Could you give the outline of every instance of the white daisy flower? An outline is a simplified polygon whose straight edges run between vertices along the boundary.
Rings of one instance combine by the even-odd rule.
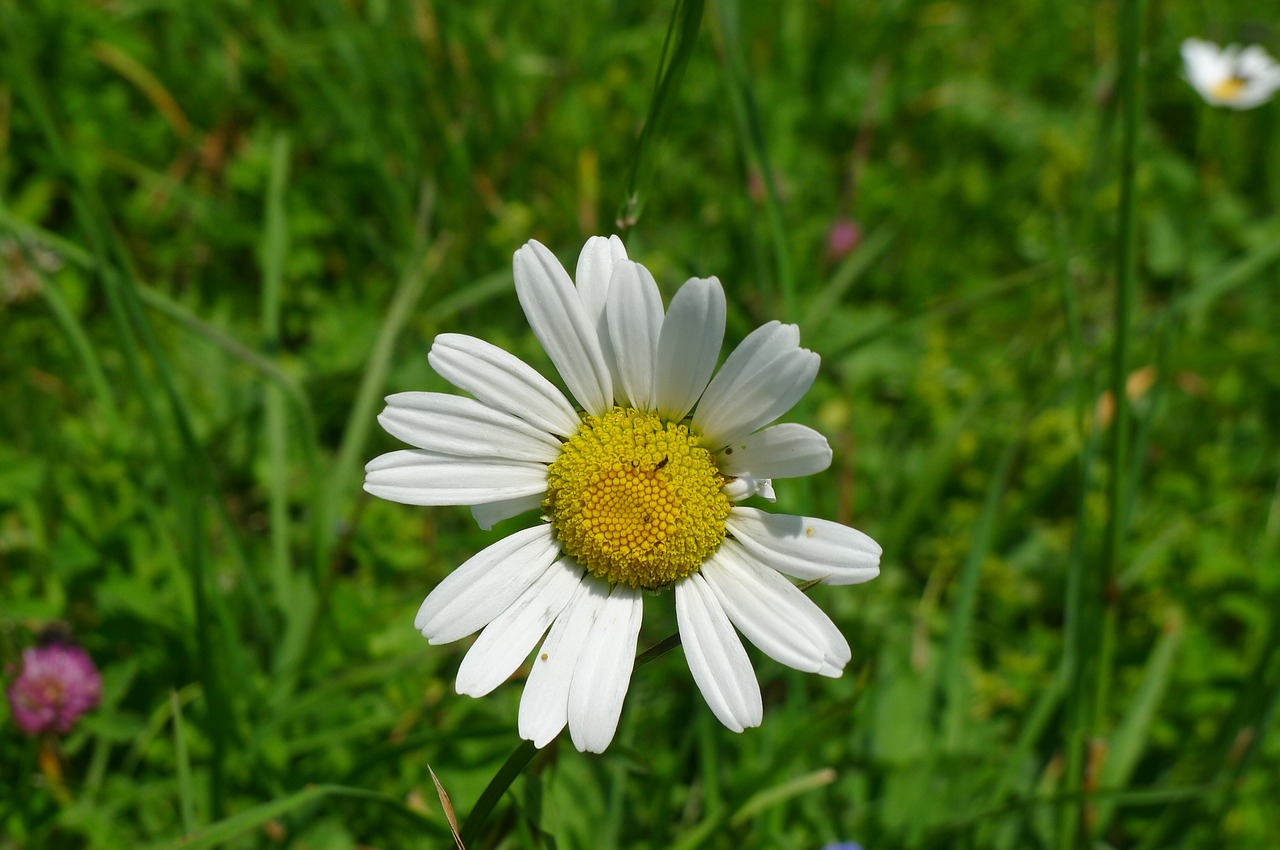
[[[459,693],[481,697],[511,677],[542,638],[520,703],[518,733],[542,748],[567,725],[576,748],[601,753],[613,739],[632,672],[645,592],[673,587],[680,635],[694,679],[716,717],[735,732],[761,723],[760,687],[735,627],[768,656],[800,670],[838,677],[852,653],[835,624],[783,574],[835,584],[861,583],[877,576],[881,548],[859,531],[823,519],[772,514],[737,503],[755,494],[772,499],[771,479],[810,475],[828,467],[832,454],[825,438],[801,424],[769,424],[792,408],[815,379],[820,358],[799,345],[798,328],[772,321],[749,334],[715,374],[725,325],[725,293],[716,277],[686,281],[665,312],[656,283],[644,266],[628,260],[621,240],[592,237],[580,253],[575,284],[548,248],[533,240],[514,253],[515,288],[524,312],[578,407],[538,372],[510,353],[474,337],[444,333],[434,340],[428,361],[439,374],[474,398],[416,391],[391,395],[379,420],[389,433],[417,448],[385,454],[367,464],[365,489],[378,497],[413,505],[469,505],[482,528],[540,507],[543,520],[486,548],[445,578],[423,602],[414,624],[432,644],[451,642],[483,629],[461,664],[456,685]]]
[[[1209,104],[1241,110],[1253,108],[1269,100],[1280,86],[1280,67],[1261,46],[1254,45],[1242,48],[1235,44],[1223,49],[1213,43],[1193,38],[1184,41],[1181,48],[1188,80]]]

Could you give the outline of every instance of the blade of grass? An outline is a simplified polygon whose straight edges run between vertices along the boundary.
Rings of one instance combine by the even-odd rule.
[[[292,618],[290,612],[296,611],[289,547],[288,482],[289,456],[284,400],[277,386],[266,386],[264,390],[264,438],[268,456],[269,478],[267,482],[272,586],[277,606],[288,622]],[[279,351],[281,300],[285,260],[288,248],[288,228],[284,200],[289,168],[289,140],[284,134],[278,134],[273,141],[261,247],[262,285],[262,329],[264,349],[272,356]]]
[[[511,785],[537,754],[538,750],[531,741],[522,741],[507,759],[483,791],[460,829],[460,842],[465,845],[474,845],[481,835],[494,808]],[[558,744],[554,741],[549,746],[554,748]]]
[[[156,846],[156,850],[208,850],[224,846],[258,829],[268,822],[298,809],[326,799],[348,799],[376,803],[413,820],[417,826],[429,832],[437,839],[448,839],[448,831],[444,826],[428,819],[406,807],[397,800],[384,794],[360,788],[323,784],[310,786],[302,790],[254,807],[222,820],[192,835],[187,835]]]
[[[1183,635],[1183,625],[1180,614],[1175,613],[1170,618],[1163,633],[1150,654],[1143,678],[1110,740],[1105,761],[1100,772],[1100,785],[1113,789],[1126,787],[1149,736],[1156,712],[1168,686]],[[1116,802],[1105,801],[1098,804],[1096,828],[1099,833],[1104,833],[1116,811]]]
[[[659,63],[648,114],[634,153],[623,202],[617,214],[617,224],[624,232],[639,221],[656,166],[656,147],[670,120],[682,81],[696,46],[705,0],[675,0],[670,22]]]
[[[182,718],[181,700],[176,690],[170,690],[170,710],[172,718],[175,752],[177,787],[180,811],[184,834],[189,835],[195,832],[194,790],[192,784],[192,778],[190,761]]]
[[[1089,702],[1076,754],[1070,762],[1068,791],[1085,791],[1088,773],[1096,773],[1096,766],[1087,767],[1106,721],[1118,613],[1112,584],[1121,564],[1126,533],[1125,519],[1129,496],[1128,463],[1130,412],[1126,386],[1129,370],[1132,316],[1136,299],[1135,172],[1139,110],[1138,85],[1142,0],[1125,0],[1118,9],[1119,53],[1118,95],[1121,109],[1120,188],[1111,379],[1111,389],[1115,410],[1111,433],[1106,529],[1100,566],[1089,575],[1081,635],[1085,640],[1079,659],[1088,671],[1082,679]],[[1074,844],[1083,850],[1094,842],[1095,826],[1088,803],[1082,798],[1074,814],[1077,826]]]
[[[947,639],[943,653],[941,674],[945,690],[946,708],[941,725],[946,748],[954,750],[961,747],[963,734],[968,724],[970,683],[965,663],[968,654],[982,565],[989,551],[996,519],[1007,484],[1009,473],[1019,445],[1019,440],[1012,440],[1005,446],[988,486],[982,509],[974,528],[970,548],[961,571],[959,585],[948,626]]]
[[[753,162],[759,170],[765,191],[765,207],[781,304],[781,311],[784,321],[793,322],[798,318],[794,278],[788,238],[758,102],[743,57],[739,5],[737,0],[721,0],[715,4],[722,47],[723,61],[738,137],[748,161]]]
[[[1280,239],[1262,244],[1240,258],[1224,265],[1194,282],[1165,309],[1167,313],[1176,315],[1204,310],[1215,302],[1239,287],[1262,278],[1268,268],[1280,260]]]
[[[84,369],[86,379],[99,403],[109,432],[117,434],[123,430],[123,423],[120,417],[117,398],[107,378],[105,370],[82,324],[54,281],[44,272],[40,271],[42,284],[40,292],[56,322],[62,330]],[[32,268],[39,269],[39,265],[32,260]],[[26,250],[26,243],[22,240],[23,249]],[[28,260],[32,259],[28,250]]]
[[[1064,777],[1067,788],[1079,788],[1079,779],[1083,774],[1086,717],[1088,713],[1085,654],[1089,649],[1090,635],[1086,634],[1086,593],[1089,582],[1086,546],[1091,531],[1088,521],[1087,501],[1092,488],[1093,463],[1099,448],[1098,428],[1090,426],[1089,400],[1092,388],[1087,385],[1083,353],[1083,330],[1077,296],[1069,265],[1068,239],[1064,218],[1058,217],[1059,276],[1072,366],[1071,380],[1075,405],[1075,421],[1083,447],[1078,458],[1078,472],[1074,515],[1076,519],[1068,558],[1063,617],[1064,624],[1063,649],[1059,675],[1065,694],[1063,729]],[[1059,828],[1059,848],[1070,848],[1075,844],[1078,819],[1071,807],[1062,807]]]
[[[797,796],[830,784],[838,777],[832,768],[825,768],[760,791],[754,794],[735,810],[722,808],[708,816],[672,846],[672,850],[695,850],[705,844],[718,834],[722,835],[727,828],[736,828],[744,825],[751,819]]]
[[[742,826],[749,820],[767,809],[774,807],[792,798],[829,785],[837,779],[837,772],[831,768],[823,768],[808,774],[788,780],[754,794],[730,817],[728,822],[731,827]]]
[[[854,283],[885,254],[896,238],[896,232],[886,228],[878,228],[867,234],[856,250],[841,262],[827,284],[811,298],[806,299],[807,307],[802,323],[806,333],[816,338],[822,338],[824,325],[833,319],[833,311],[843,300]]]

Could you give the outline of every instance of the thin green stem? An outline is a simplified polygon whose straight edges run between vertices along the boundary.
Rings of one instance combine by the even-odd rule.
[[[1083,748],[1071,766],[1077,771],[1070,790],[1087,789],[1101,768],[1094,760],[1099,751],[1093,745],[1105,726],[1117,626],[1115,579],[1122,563],[1130,487],[1128,456],[1129,452],[1130,410],[1127,389],[1131,341],[1131,327],[1137,288],[1135,218],[1135,178],[1139,107],[1139,49],[1141,42],[1142,0],[1124,0],[1119,10],[1119,82],[1121,136],[1120,149],[1120,194],[1113,343],[1110,389],[1115,411],[1111,424],[1110,469],[1107,497],[1108,510],[1103,555],[1085,600],[1091,614],[1084,628],[1090,644],[1085,657],[1089,670],[1088,689],[1090,702],[1082,739],[1075,743]],[[1092,845],[1093,815],[1082,798],[1077,811],[1079,830],[1075,843],[1082,848]]]
[[[656,77],[654,91],[645,123],[632,160],[632,166],[621,207],[617,216],[617,225],[624,230],[636,224],[640,218],[655,168],[657,142],[668,125],[681,84],[697,43],[697,38],[703,15],[704,0],[677,0],[674,6]]]
[[[481,794],[460,830],[460,835],[464,845],[471,846],[480,835],[497,803],[537,754],[538,750],[531,741],[522,741],[507,759]]]
[[[269,480],[267,484],[269,501],[272,583],[277,605],[286,608],[290,606],[292,577],[289,550],[288,479],[288,439],[283,395],[277,387],[264,387],[265,439],[269,457]],[[281,294],[288,237],[284,193],[288,178],[289,144],[287,137],[281,134],[273,142],[261,254],[262,276],[262,331],[265,350],[270,354],[278,353],[280,339]]]

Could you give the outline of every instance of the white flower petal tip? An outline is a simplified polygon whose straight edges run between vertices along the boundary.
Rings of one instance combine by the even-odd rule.
[[[513,262],[516,293],[532,329],[570,391],[586,411],[598,415],[613,405],[613,386],[609,368],[602,350],[598,333],[567,273],[552,253],[538,242],[532,240],[515,252]]]
[[[819,579],[830,585],[856,584],[871,580],[879,574],[881,547],[865,533],[837,523],[812,517],[772,514],[749,507],[735,507],[725,522],[731,536],[740,543],[748,556],[782,573],[805,579]]]
[[[561,443],[552,434],[508,413],[496,410],[477,400],[446,394],[422,392],[403,392],[386,397],[386,407],[377,419],[388,433],[420,449],[456,457],[544,463],[553,462],[561,451]]]
[[[609,338],[615,360],[619,383],[614,388],[616,402],[645,411],[653,408],[655,368],[664,315],[661,296],[654,278],[641,264],[621,259],[614,263],[607,302],[606,313]]]
[[[555,621],[541,647],[535,655],[532,669],[521,699],[518,717],[518,731],[521,738],[531,741],[538,748],[544,747],[560,733],[568,723],[571,688],[580,655],[587,642],[592,627],[609,596],[607,584],[585,577],[579,584],[572,598]]]
[[[1242,49],[1235,44],[1221,49],[1216,44],[1192,38],[1184,41],[1181,48],[1187,80],[1209,104],[1240,110],[1252,109],[1268,101],[1280,87],[1280,66],[1260,46],[1252,45]]]
[[[811,428],[799,424],[785,423],[766,428],[724,447],[718,454],[718,465],[725,474],[758,478],[788,478],[808,476],[826,470],[830,465],[833,455],[826,438]]]
[[[519,418],[542,430],[562,436],[570,435],[577,429],[580,420],[572,405],[554,385],[522,360],[500,348],[477,338],[459,334],[441,334],[436,337],[428,356],[429,363],[435,371],[455,386],[492,408]]]
[[[778,662],[799,670],[838,676],[851,657],[850,647],[837,627],[817,605],[781,574],[754,561],[734,541],[725,541],[720,550],[704,564],[701,572],[733,624],[755,645]]]
[[[456,690],[461,694],[477,697],[485,696],[509,678],[527,657],[555,619],[565,608],[582,578],[582,569],[569,559],[562,559],[553,565],[505,610],[485,627],[464,658],[457,675]]]
[[[655,395],[655,405],[658,412],[670,421],[680,421],[689,413],[702,395],[715,370],[723,340],[727,311],[723,287],[718,279],[712,277],[689,279],[674,296],[663,322],[659,340]]]
[[[785,414],[808,390],[816,377],[820,359],[814,352],[799,347],[799,331],[796,326],[770,322],[749,334],[731,354],[704,392],[692,419],[693,427],[701,433],[704,447],[717,451],[738,441]]]
[[[609,746],[615,734],[634,665],[642,611],[642,598],[639,592],[625,585],[616,585],[598,613],[574,670],[568,701],[568,724],[572,741],[579,751],[601,753]]]
[[[506,462],[489,459],[457,458],[423,450],[402,450],[381,455],[366,464],[364,489],[371,494],[395,502],[420,506],[459,505],[474,505],[519,499],[546,492],[547,467],[543,464],[516,461]]]
[[[589,317],[598,330],[604,327],[607,298],[615,265],[618,261],[628,259],[625,247],[620,238],[614,235],[609,237],[595,236],[589,238],[580,253],[574,277],[579,296]]]
[[[621,383],[616,356],[607,324],[606,307],[615,265],[620,261],[627,259],[625,247],[620,239],[615,235],[608,237],[594,236],[588,239],[579,256],[574,278],[576,289],[587,315],[590,326],[595,329],[615,392]]]
[[[759,685],[749,659],[729,619],[714,592],[700,574],[693,574],[676,585],[676,610],[682,644],[691,673],[712,712],[723,725],[735,732],[760,725],[763,717],[763,705]]]
[[[424,600],[415,619],[415,627],[433,644],[448,643],[466,636],[487,625],[500,615],[543,575],[560,554],[560,549],[548,526],[540,525],[513,534],[487,547],[448,575]]]

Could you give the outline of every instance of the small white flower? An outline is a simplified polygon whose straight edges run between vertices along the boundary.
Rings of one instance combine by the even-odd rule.
[[[1213,43],[1193,38],[1184,41],[1181,48],[1188,80],[1209,104],[1241,110],[1253,108],[1269,100],[1280,86],[1280,67],[1261,46],[1253,45],[1242,49],[1236,44],[1223,49]]]
[[[582,411],[534,369],[508,352],[473,337],[444,333],[434,340],[428,361],[439,374],[474,398],[418,391],[391,395],[379,420],[388,432],[417,448],[381,455],[366,466],[365,490],[384,499],[415,505],[469,505],[482,528],[540,507],[543,521],[488,546],[444,579],[423,602],[414,624],[433,644],[451,642],[483,629],[460,665],[456,690],[479,698],[510,678],[542,638],[519,706],[519,733],[541,748],[567,725],[576,748],[601,753],[614,736],[634,664],[644,592],[673,587],[680,634],[692,675],[716,717],[735,732],[761,723],[760,686],[734,626],[766,654],[795,669],[839,677],[852,652],[833,622],[784,575],[849,585],[878,575],[881,547],[860,531],[821,519],[773,514],[735,503],[756,494],[773,500],[772,479],[811,475],[829,466],[832,452],[823,436],[801,424],[768,425],[793,407],[816,377],[819,357],[800,346],[798,328],[772,321],[747,336],[716,373],[726,316],[725,294],[717,278],[690,279],[665,311],[654,279],[643,266],[629,260],[617,236],[590,238],[577,261],[576,285],[548,249],[533,240],[514,253],[515,290],[532,328]]]

